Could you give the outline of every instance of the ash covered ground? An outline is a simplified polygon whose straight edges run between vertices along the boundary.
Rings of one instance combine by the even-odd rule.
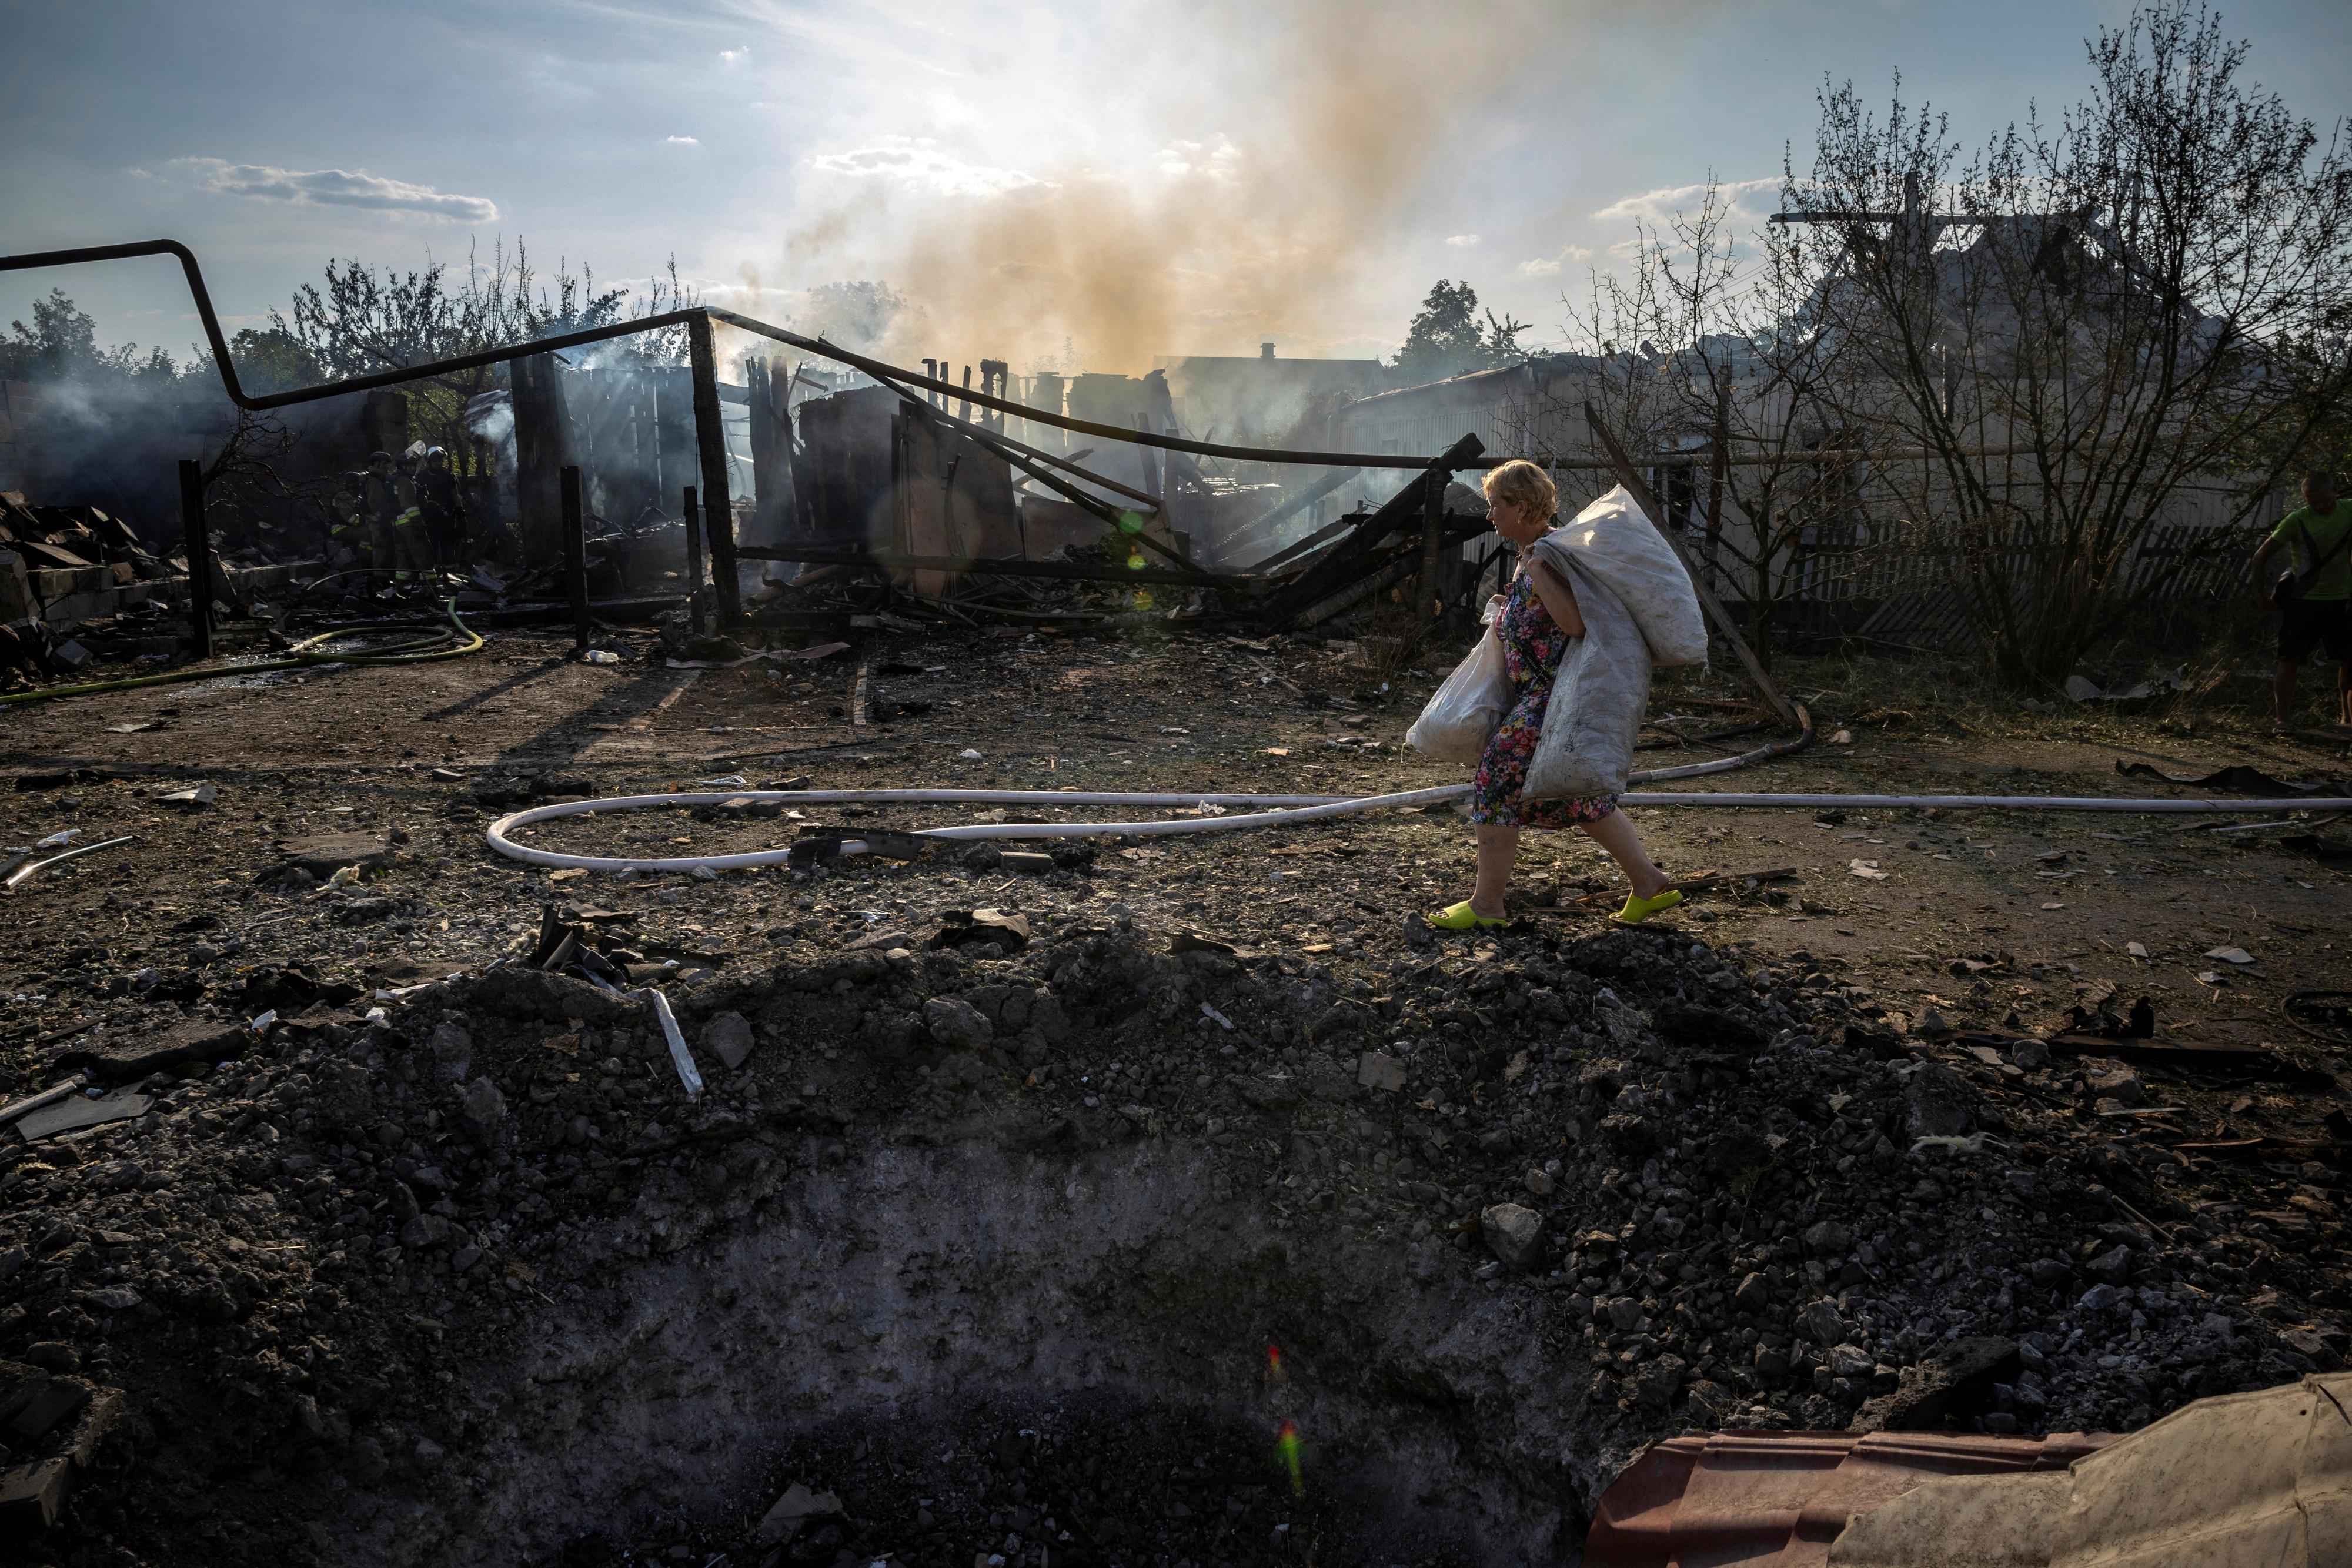
[[[0,947],[10,1087],[30,1092],[80,1067],[142,1113],[14,1147],[0,1188],[0,1350],[14,1392],[9,1462],[83,1454],[66,1522],[20,1556],[58,1564],[299,1562],[1497,1563],[1563,1557],[1615,1469],[1659,1436],[1726,1426],[2128,1430],[2189,1399],[2341,1364],[2340,1056],[2276,1020],[2284,991],[2341,983],[2340,873],[2305,854],[2105,820],[1641,816],[1668,867],[1797,874],[1721,884],[1669,929],[1611,929],[1612,874],[1580,841],[1541,841],[1508,931],[1445,937],[1412,919],[1467,883],[1467,830],[1451,812],[1067,850],[1033,874],[981,846],[810,874],[552,879],[488,852],[482,826],[520,803],[743,777],[749,784],[1373,791],[1445,780],[1395,745],[1429,681],[1365,667],[1346,645],[1187,636],[998,638],[915,633],[780,672],[568,664],[554,643],[500,637],[480,660],[64,702],[12,716],[8,842],[69,827],[139,840],[21,889]],[[2242,744],[1915,708],[1878,725],[1824,694],[1858,739],[1738,775],[1741,789],[1983,788],[2113,793],[2119,749],[2179,767],[2245,758]],[[684,854],[788,841],[791,819],[709,812],[564,821],[531,842]],[[709,1082],[690,1101],[646,1009],[524,964],[551,911],[636,981],[662,985]],[[2147,996],[2163,1039],[2246,1047],[2259,1061],[2175,1066],[2042,1040]],[[805,810],[805,821],[912,827],[980,813]],[[1019,917],[1000,940],[934,941],[977,909]],[[1666,715],[1736,700],[1720,681],[1658,694]],[[878,724],[847,722],[859,663]],[[157,797],[202,779],[218,797],[193,809]]]

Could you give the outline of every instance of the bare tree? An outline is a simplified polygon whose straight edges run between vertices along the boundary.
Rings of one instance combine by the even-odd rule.
[[[1993,137],[1964,162],[1942,119],[1895,101],[1882,120],[1865,110],[1850,87],[1825,89],[1814,165],[1789,181],[1790,204],[1814,220],[1807,245],[1836,257],[1813,314],[1817,329],[1866,366],[1867,375],[1837,378],[1843,425],[1931,455],[1925,463],[1878,466],[1872,482],[1921,532],[2007,679],[2047,683],[2062,679],[2091,644],[2124,627],[2199,558],[2197,549],[2147,561],[2141,546],[2199,490],[2227,478],[2232,498],[2200,549],[2236,549],[2265,498],[2344,410],[2352,388],[2352,161],[2343,121],[2326,135],[2242,78],[2246,46],[2225,39],[2211,12],[2165,3],[2089,42],[2092,90],[2050,126],[2035,115]]]
[[[1848,338],[1821,330],[1812,315],[1830,263],[1805,235],[1775,228],[1751,237],[1734,235],[1719,189],[1711,178],[1696,213],[1674,216],[1665,235],[1640,229],[1634,266],[1627,276],[1596,278],[1591,304],[1570,311],[1574,332],[1592,350],[1597,370],[1580,387],[1614,437],[1629,451],[1688,449],[1707,465],[1662,472],[1661,497],[1729,596],[1745,601],[1758,656],[1768,663],[1778,613],[1794,596],[1822,591],[1868,558],[1877,535],[1857,504],[1855,465],[1807,454],[1853,444],[1842,409],[1852,398],[1843,382],[1859,369]],[[1580,411],[1562,411],[1572,432]]]

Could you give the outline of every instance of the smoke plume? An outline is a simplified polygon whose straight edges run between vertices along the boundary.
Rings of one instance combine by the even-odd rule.
[[[1145,170],[1090,168],[1080,157],[996,168],[935,140],[893,140],[816,163],[891,193],[857,212],[839,208],[785,240],[782,270],[811,279],[851,274],[887,278],[913,306],[881,345],[894,358],[1005,356],[1020,370],[1057,360],[1068,341],[1085,368],[1140,372],[1160,351],[1251,352],[1261,340],[1308,340],[1402,329],[1395,302],[1362,299],[1360,276],[1475,136],[1464,136],[1543,63],[1559,61],[1578,8],[1508,0],[1448,7],[1340,1],[1275,6],[1217,0],[1193,17],[1168,16],[1161,42],[1128,84],[1071,83],[1072,92],[1098,91],[1101,111],[1160,133],[1160,152]]]

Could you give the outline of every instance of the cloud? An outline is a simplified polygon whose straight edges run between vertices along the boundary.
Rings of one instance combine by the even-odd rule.
[[[688,135],[671,135],[664,139],[667,145],[685,146],[700,146],[698,139]]]
[[[1551,257],[1529,259],[1519,264],[1516,270],[1521,277],[1537,277],[1558,276],[1570,262],[1580,262],[1590,259],[1593,253],[1591,247],[1571,243],[1564,246]]]
[[[1230,183],[1242,172],[1243,152],[1227,138],[1220,134],[1213,141],[1176,141],[1159,150],[1155,163],[1159,173],[1172,180],[1195,175],[1221,183]]]
[[[1667,223],[1678,215],[1696,214],[1709,188],[1704,183],[1663,188],[1622,199],[1593,213],[1593,218],[1604,221],[1637,220],[1654,224]],[[1782,184],[1779,176],[1760,179],[1718,183],[1715,188],[1725,207],[1731,212],[1747,212],[1748,204],[1744,199],[1765,192],[1777,193]]]
[[[488,198],[446,193],[358,171],[327,170],[302,172],[269,166],[236,163],[211,158],[173,159],[172,166],[188,172],[208,191],[298,205],[330,205],[407,213],[474,223],[495,222],[499,209]]]
[[[994,195],[1050,189],[1053,183],[1019,171],[973,163],[947,152],[933,139],[890,136],[875,144],[816,157],[811,166],[821,172],[856,178],[887,179],[939,193],[957,195]]]
[[[724,62],[731,66],[743,64],[750,58],[751,50],[746,46],[719,51],[719,57]]]
[[[1444,243],[1449,247],[1468,248],[1479,246],[1482,242],[1482,236],[1475,234],[1465,234],[1447,236]]]

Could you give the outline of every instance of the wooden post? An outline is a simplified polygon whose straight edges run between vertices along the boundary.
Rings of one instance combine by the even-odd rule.
[[[1756,685],[1783,722],[1795,727],[1801,723],[1794,708],[1777,690],[1752,649],[1705,580],[1700,570],[1665,524],[1654,496],[1590,403],[1585,406],[1588,422],[1617,477],[1684,566],[1706,614],[1733,648]]]
[[[1432,628],[1442,608],[1437,585],[1444,492],[1451,476],[1444,471],[1431,469],[1423,480],[1421,551],[1414,625],[1416,638]]]
[[[792,534],[792,434],[789,408],[791,371],[779,358],[752,358],[746,361],[750,437],[755,492],[755,513],[749,540],[761,544],[782,543]]]
[[[558,474],[563,465],[575,460],[559,367],[553,355],[535,355],[513,361],[511,392],[516,428],[516,530],[524,562],[543,561],[560,544],[562,524]]]
[[[688,555],[688,611],[690,630],[696,637],[703,636],[708,631],[704,592],[704,559],[696,487],[685,486],[683,494],[683,516]]]
[[[561,468],[559,480],[564,580],[574,623],[576,653],[586,651],[592,632],[584,546],[584,510],[583,506],[581,468],[575,465],[566,465]]]
[[[688,322],[693,382],[693,402],[702,486],[703,517],[720,632],[731,631],[740,621],[740,606],[723,425],[718,391],[712,326],[708,313],[696,315]]]
[[[213,655],[213,576],[209,538],[206,528],[203,476],[199,462],[183,459],[178,465],[185,550],[191,601],[192,656],[206,660]]]

